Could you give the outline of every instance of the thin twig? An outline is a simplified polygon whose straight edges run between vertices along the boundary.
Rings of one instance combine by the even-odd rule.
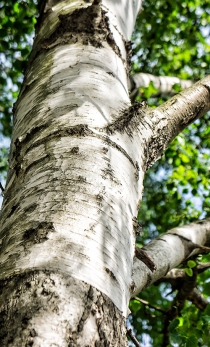
[[[137,347],[142,347],[134,335],[131,328],[130,329],[126,328],[127,333],[128,335],[131,339],[135,345]]]
[[[137,297],[133,297],[133,299],[134,299],[144,304],[144,305],[149,307],[155,309],[155,310],[165,314],[167,314],[167,311],[159,307],[154,306],[148,302]]]

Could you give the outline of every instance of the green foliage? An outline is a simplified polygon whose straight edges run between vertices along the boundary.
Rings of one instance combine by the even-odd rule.
[[[185,315],[184,314],[184,318],[179,318],[172,321],[169,326],[170,335],[170,339],[172,343],[178,343],[180,347],[192,347],[205,346],[209,346],[208,338],[210,325],[210,317],[207,313],[209,313],[209,309],[204,313],[200,313],[199,311],[193,309],[192,305],[188,310],[189,316]]]
[[[198,219],[210,216],[209,180],[210,160],[210,127],[209,114],[197,121],[180,134],[174,140],[163,156],[146,174],[144,182],[144,196],[138,216],[139,221],[143,227],[142,235],[137,238],[137,242],[142,245],[170,229],[179,225],[183,225]],[[134,39],[133,72],[145,72],[160,75],[175,76],[180,78],[197,80],[210,73],[210,42],[208,38],[210,30],[209,22],[210,16],[210,4],[208,0],[176,1],[158,1],[144,0],[143,9],[137,21]],[[170,329],[170,346],[208,346],[209,325],[205,323],[203,317],[208,316],[207,308],[202,315],[192,304],[186,303],[181,316],[171,322]],[[151,346],[158,346],[162,344],[162,333],[165,316],[159,312],[138,304],[139,310],[134,311],[131,303],[132,317],[132,323],[139,339],[146,333],[151,337]],[[140,294],[141,298],[166,310],[170,308],[172,300],[176,292],[167,296],[170,285],[162,285],[151,287]],[[151,96],[156,92],[150,86],[146,89],[141,88],[138,100],[146,100],[149,105],[153,107],[161,104],[165,99]],[[209,270],[198,277],[198,285],[204,296],[208,296],[210,289]],[[187,275],[191,277],[196,263],[190,259],[185,268]],[[180,85],[176,84],[172,87],[175,92],[180,92]],[[206,255],[202,259],[208,262],[210,257]],[[173,325],[179,324],[172,330]]]
[[[30,1],[23,0],[16,1],[10,0],[5,1],[0,1],[0,82],[0,130],[1,134],[8,137],[11,135],[12,123],[12,106],[17,97],[22,80],[22,73],[26,65],[26,60],[31,49],[32,37],[32,33],[34,29],[36,9],[35,1],[29,0]],[[0,146],[0,175],[4,175],[5,169],[6,169],[5,160],[8,150]]]
[[[174,346],[174,344],[178,344],[179,347],[190,347],[188,346],[204,347],[209,346],[210,315],[210,306],[207,306],[204,312],[199,311],[195,306],[187,302],[182,312],[182,316],[178,317],[171,321],[168,328],[170,339],[170,347]],[[161,346],[162,340],[163,325],[166,318],[166,315],[160,312],[145,306],[136,300],[132,300],[130,304],[130,308],[132,312],[132,317],[129,319],[140,342],[142,339],[142,333],[146,333],[151,337],[152,341],[151,346]],[[151,286],[139,295],[145,300],[149,300],[149,302],[155,306],[159,306],[166,311],[170,308],[174,294],[167,297],[166,293],[168,289],[167,285],[162,284],[159,287]],[[207,293],[209,293],[209,286]]]
[[[171,322],[169,325],[168,330],[169,332],[173,332],[176,328],[178,325],[179,327],[179,319],[175,318],[177,319],[175,319],[172,321]]]
[[[163,313],[147,307],[136,300],[131,300],[129,307],[132,313],[132,316],[130,316],[130,322],[132,325],[136,334],[136,336],[140,341],[144,342],[142,334],[148,334],[152,340],[152,346],[161,346],[163,325],[165,317]],[[157,287],[152,285],[140,294],[140,297],[144,300],[148,301],[152,305],[161,307],[163,310],[167,310],[172,301],[173,295],[167,297],[166,294],[170,289],[169,285],[164,283]]]
[[[145,0],[143,4],[143,10],[139,16],[136,25],[136,30],[134,34],[134,48],[135,52],[134,63],[134,71],[141,71],[159,75],[166,75],[177,76],[184,79],[188,78],[193,79],[198,79],[205,75],[210,73],[209,69],[210,57],[210,46],[206,39],[209,33],[210,12],[209,7],[209,0],[199,0],[185,1],[181,0],[173,1],[169,0],[167,1],[159,0],[157,1]]]
[[[209,154],[210,140],[209,133],[210,125],[208,115],[201,120],[198,120],[175,139],[159,162],[152,167],[145,178],[145,195],[138,218],[144,226],[144,235],[147,240],[176,226],[190,222],[200,217],[209,216],[210,207],[208,175],[210,166],[210,158]],[[134,59],[133,72],[141,71],[159,75],[169,75],[183,78],[198,79],[209,73],[208,69],[210,57],[209,53],[210,47],[207,37],[210,30],[208,22],[210,15],[210,6],[209,1],[195,0],[189,2],[180,0],[175,2],[169,1],[156,1],[144,0],[143,10],[137,21],[134,37]],[[161,104],[164,100],[160,98],[150,98],[154,92],[148,93],[149,87],[146,92],[142,91],[142,99],[147,98],[150,106]],[[181,87],[175,84],[174,89],[178,92]]]

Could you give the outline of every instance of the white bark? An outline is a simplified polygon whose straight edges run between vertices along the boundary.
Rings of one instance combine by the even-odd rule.
[[[128,0],[115,1],[109,0],[104,0],[103,2],[103,6],[109,13],[110,22],[113,26],[111,28],[112,31],[114,26],[116,31],[116,28],[124,38],[126,41],[130,40],[132,35],[137,15],[141,7],[143,1],[141,0],[136,0],[132,1]]]
[[[174,84],[179,84],[182,90],[188,88],[194,84],[194,81],[190,80],[183,80],[177,77],[173,76],[155,76],[151,74],[145,73],[137,73],[132,75],[131,76],[131,82],[130,89],[132,93],[136,91],[137,89],[141,88],[145,88],[149,86],[150,82],[152,82],[154,86],[157,90],[157,95],[172,95],[176,93],[173,89]]]
[[[78,3],[68,2],[55,4],[41,28],[35,42],[35,49],[44,48],[34,59],[26,74],[24,83],[16,109],[12,145],[11,150],[13,157],[10,162],[11,171],[8,177],[2,213],[2,227],[1,278],[33,269],[58,271],[90,284],[105,293],[126,316],[130,296],[129,289],[131,278],[135,239],[133,230],[132,217],[137,214],[137,202],[141,196],[143,173],[139,181],[136,163],[139,159],[135,148],[141,146],[138,139],[133,144],[128,136],[117,134],[116,139],[107,138],[106,127],[118,117],[121,111],[130,105],[127,84],[125,57],[125,47],[122,56],[114,51],[107,42],[103,42],[103,46],[98,48],[93,45],[83,45],[79,42],[74,44],[63,44],[65,33],[50,41],[49,36],[58,25],[58,16],[73,13]],[[124,30],[131,32],[130,23],[126,24],[129,10],[133,19],[140,2],[133,2],[134,8],[127,1],[126,16],[122,10],[119,17],[119,6],[110,6],[112,13],[108,9],[108,2],[104,1],[107,18],[117,18],[112,27],[120,21],[119,28],[115,29],[118,47],[124,46],[123,36]],[[96,4],[95,9],[99,14],[98,20],[102,20],[104,14],[100,14],[100,6]]]
[[[179,265],[185,260],[192,255],[205,252],[209,252],[210,240],[210,219],[207,219],[172,229],[165,234],[155,239],[142,248],[153,260],[157,267],[155,271],[151,272],[146,265],[141,262],[136,258],[134,259],[133,278],[133,291],[132,296],[134,296],[152,283],[163,277],[172,269]]]

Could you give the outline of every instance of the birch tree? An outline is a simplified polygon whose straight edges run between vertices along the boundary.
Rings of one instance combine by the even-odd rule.
[[[173,269],[193,255],[208,252],[210,242],[209,219],[171,230],[141,249],[135,247],[136,236],[139,231],[137,216],[143,192],[143,181],[145,173],[163,153],[175,136],[191,123],[205,114],[210,108],[210,77],[206,77],[154,109],[141,102],[130,103],[129,81],[131,46],[130,41],[136,18],[142,6],[141,0],[101,1],[55,1],[48,0],[40,2],[40,15],[33,47],[18,100],[14,106],[14,124],[10,154],[9,169],[1,214],[1,318],[0,341],[3,346],[127,346],[125,319],[129,313],[128,307],[129,300],[145,288],[164,277],[169,281],[182,277],[182,289],[176,297],[174,305],[188,299],[197,303],[199,295],[195,288],[196,273],[205,269],[200,265],[193,274],[190,287],[185,275]],[[169,319],[175,318],[177,313],[172,310]],[[205,301],[200,296],[200,305]]]

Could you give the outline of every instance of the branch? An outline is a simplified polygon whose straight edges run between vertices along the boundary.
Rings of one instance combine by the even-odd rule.
[[[182,287],[184,282],[188,277],[186,274],[184,269],[172,269],[172,270],[168,272],[166,276],[162,277],[162,279],[158,280],[156,283],[158,284],[162,282],[166,282],[170,283],[172,287],[172,291],[177,290],[175,289],[179,290]],[[199,291],[195,288],[193,288],[193,289],[189,295],[188,294],[187,300],[191,301],[198,309],[203,311],[209,303]],[[196,271],[198,275],[199,274],[204,271],[208,269],[210,267],[210,263],[198,263],[200,264],[196,267]]]
[[[135,345],[137,347],[141,347],[140,343],[138,341],[132,332],[132,329],[130,328],[125,329],[127,330],[127,333],[130,338]]]
[[[147,137],[145,147],[146,148],[145,155],[145,170],[149,169],[157,159],[159,159],[169,144],[176,136],[181,131],[194,121],[204,115],[210,108],[210,74],[189,88],[176,95],[155,109],[149,108],[144,109],[144,116],[140,120],[140,122],[147,131]],[[139,104],[139,111],[136,110],[137,106],[133,107],[136,113],[142,113],[142,104]]]
[[[144,300],[140,298],[135,296],[135,297],[132,298],[140,302],[146,306],[147,306],[156,310],[157,311],[158,311],[164,314],[167,314],[167,311],[159,307],[153,305],[147,301]]]
[[[133,267],[133,279],[131,297],[132,297],[147,287],[167,274],[172,269],[176,267],[189,257],[195,254],[203,253],[205,247],[205,253],[209,250],[208,246],[210,245],[210,219],[205,219],[200,221],[192,223],[188,225],[172,229],[165,234],[155,239],[145,246],[143,249],[153,260],[156,266],[156,270],[153,272],[143,263],[135,257]]]
[[[139,88],[145,88],[149,86],[150,82],[152,82],[157,91],[158,92],[153,95],[156,96],[164,95],[171,96],[177,93],[176,92],[176,91],[172,89],[175,84],[179,84],[182,90],[187,88],[193,85],[195,81],[189,80],[183,80],[179,78],[175,77],[167,76],[156,76],[146,73],[136,73],[138,74],[131,75],[130,78],[130,83],[129,87],[131,95],[131,98],[138,93]]]
[[[175,280],[179,278],[183,278],[187,275],[186,274],[184,270],[185,269],[173,269],[167,273],[166,276],[163,277],[163,279],[170,280]],[[196,267],[197,271],[198,274],[202,273],[210,268],[210,262],[208,262],[202,263],[198,262]]]
[[[203,296],[195,287],[190,294],[187,299],[193,303],[199,310],[204,311],[207,306],[208,304],[209,306],[209,303]]]
[[[210,268],[210,262],[205,262],[207,263],[198,263],[197,269],[198,273],[199,274],[205,271]]]

